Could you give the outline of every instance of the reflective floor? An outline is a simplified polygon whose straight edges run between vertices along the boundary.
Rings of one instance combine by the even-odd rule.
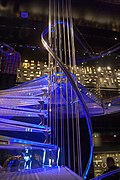
[[[3,180],[8,179],[13,180],[17,179],[18,180],[28,180],[26,179],[33,180],[40,180],[38,179],[43,180],[82,180],[82,178],[81,178],[76,174],[72,171],[66,167],[46,167],[42,168],[39,168],[39,169],[23,171],[10,173],[0,173],[0,179]]]

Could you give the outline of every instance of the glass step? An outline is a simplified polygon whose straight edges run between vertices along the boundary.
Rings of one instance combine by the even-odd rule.
[[[42,132],[49,133],[51,132],[51,128],[46,126],[38,125],[29,123],[23,122],[12,120],[1,118],[0,119],[0,129],[2,130],[17,131],[32,132]]]

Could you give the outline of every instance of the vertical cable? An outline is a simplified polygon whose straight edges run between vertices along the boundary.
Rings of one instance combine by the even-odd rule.
[[[76,121],[75,121],[74,115],[75,113],[74,113],[74,107],[73,108],[74,104],[73,103],[71,104],[71,111],[72,111],[72,144],[74,145],[72,146],[72,155],[73,157],[76,157],[76,154],[75,154],[75,131],[74,131],[75,130],[75,123]],[[73,158],[73,170],[75,172],[76,171],[76,162],[75,162],[75,158]],[[71,88],[71,102],[73,102],[73,99],[74,99],[74,94],[73,93],[74,93],[73,89]],[[77,112],[75,111],[75,112]]]
[[[71,145],[70,141],[71,143],[70,138],[70,129],[69,114],[69,99],[68,95],[69,96],[68,92],[69,92],[68,84],[68,80],[67,78],[66,87],[66,101],[67,105],[66,103],[67,115],[67,139],[68,143],[67,141],[68,145],[68,167],[71,168],[71,162],[70,158],[71,156],[70,143]],[[68,44],[67,42],[68,50],[68,57],[67,64],[70,69],[72,63],[71,62],[71,47],[70,42],[71,44],[70,39],[70,35],[69,22],[68,7],[68,5],[67,0],[66,1],[66,13],[67,27],[67,36]]]
[[[69,26],[70,30],[71,43],[72,53],[72,59],[73,73],[75,68],[76,67],[75,56],[75,51],[74,40],[73,31],[73,27],[71,13],[71,0],[70,0],[68,4],[68,11],[70,22],[70,28]],[[73,142],[72,151],[73,157],[75,157],[76,157],[75,152],[76,147],[75,146],[75,131],[74,133],[75,125],[76,121],[74,116],[76,115],[73,115],[77,113],[76,109],[75,110],[76,113],[74,113],[74,108],[72,103],[71,112],[72,110],[72,144]],[[71,102],[75,101],[74,100],[74,92],[72,86],[71,88]],[[73,169],[75,172],[76,168],[75,158],[73,158]]]
[[[72,14],[71,9],[71,0],[69,0],[69,4],[68,2],[69,6],[68,10],[69,8],[69,13],[70,25],[70,30],[71,34],[70,32],[71,38],[71,42],[72,50],[72,54],[73,66],[76,71],[75,67],[76,69],[76,62],[75,55],[75,51],[74,38],[73,24]]]
[[[54,134],[55,138],[55,142],[54,143],[58,145],[57,137],[58,135],[57,128],[58,130],[57,123],[57,96],[56,87],[57,89],[56,80],[56,76],[54,75],[56,71],[56,64],[57,64],[55,60],[55,64],[54,62],[53,67],[55,71],[53,72],[55,84],[54,82],[54,89],[55,93],[54,91],[55,101],[54,100],[55,105],[54,119],[55,125],[54,123],[55,130]],[[57,36],[57,30],[55,25],[54,28],[54,49],[57,56],[57,46],[56,42]],[[56,23],[56,1],[54,0],[54,26]]]
[[[82,168],[81,153],[81,147],[80,132],[80,124],[79,119],[80,121],[78,106],[79,108],[78,102],[76,102],[75,105],[76,119],[76,125],[77,139],[77,145],[78,159],[77,158],[78,164],[78,172],[81,177],[82,175]]]
[[[47,125],[51,127],[51,79],[50,81],[51,71],[50,73],[51,69],[51,62],[52,56],[50,54],[49,52],[48,57],[48,62],[49,72],[48,87],[48,113],[49,123],[47,119]],[[50,48],[52,44],[51,33],[51,2],[52,4],[51,0],[49,0],[49,33],[48,36],[49,44]],[[50,137],[50,144],[51,142],[51,135]]]
[[[67,65],[67,61],[66,46],[66,37],[65,22],[65,11],[64,4],[64,0],[62,0],[62,13],[63,17],[62,15],[63,19],[63,27],[62,25],[63,31],[63,58],[65,62],[66,66]],[[65,123],[65,118],[64,116],[63,125],[63,154],[64,160],[63,158],[63,163],[65,166],[65,127],[64,129]],[[67,83],[67,77],[65,82]],[[66,87],[67,89],[67,86],[65,83]],[[66,92],[62,92],[65,93],[66,95]],[[67,103],[66,100],[65,103]]]
[[[70,43],[70,31],[69,26],[70,28],[69,21],[68,8],[68,4],[70,3],[67,3],[67,0],[66,1],[66,12],[67,26],[67,38],[68,44],[67,42],[68,48],[68,59],[69,63],[68,61],[68,66],[71,67],[71,56]]]
[[[65,29],[66,25],[65,18],[65,11],[64,4],[64,0],[62,0],[62,7],[63,21],[63,38],[64,44],[63,48],[64,54],[65,63],[67,66],[67,60],[66,47],[66,33]]]
[[[59,117],[59,109],[57,101],[57,90],[58,86],[56,80],[57,82],[57,74],[58,66],[56,60],[54,64],[54,68],[55,72],[54,70],[55,80],[55,140],[56,138],[55,144],[59,145],[59,131],[58,133],[59,123],[58,125],[59,121],[58,123]],[[58,26],[56,22],[57,22],[58,18],[58,13],[57,15],[58,10],[57,12],[58,6],[58,2],[55,0],[54,1],[54,35],[55,33],[54,42],[55,54],[58,55],[58,29],[57,25]]]
[[[81,155],[81,151],[80,136],[80,129],[79,118],[80,120],[79,115],[78,107],[78,103],[79,102],[75,103],[75,113],[76,111],[75,116],[76,116],[74,120],[74,117],[72,117],[73,134],[73,144],[75,144],[74,139],[74,122],[76,118],[76,126],[77,130],[76,128],[77,140],[77,144],[78,160],[78,166],[79,174],[82,175],[82,171],[81,166],[82,168]],[[68,7],[68,11],[70,22],[70,31],[71,43],[72,53],[73,73],[76,71],[76,67],[75,52],[74,37],[73,24],[71,8],[71,0],[69,0]],[[76,100],[74,98],[73,100],[72,92],[71,90],[71,93],[72,101]],[[75,155],[75,150],[73,147],[73,155]],[[77,82],[75,79],[76,83],[77,85]],[[72,108],[72,112],[73,114],[73,110]],[[75,163],[74,161],[74,165],[75,167]],[[78,99],[77,96],[76,98]]]
[[[61,136],[60,138],[61,142],[61,157],[63,157],[62,162],[63,164],[64,162],[64,154],[65,156],[64,151],[64,125],[63,121],[64,123],[63,112],[63,108],[62,110],[63,106],[63,100],[62,102],[63,98],[63,92],[64,94],[62,87],[62,83],[63,73],[60,69],[60,76],[61,74],[60,79],[60,119],[61,123],[60,121]],[[59,39],[58,37],[59,41],[59,45],[58,43],[59,51],[59,56],[62,62],[63,57],[62,59],[62,33],[61,22],[61,18],[60,16],[61,12],[60,14],[61,10],[61,3],[62,2],[58,1],[58,25]]]

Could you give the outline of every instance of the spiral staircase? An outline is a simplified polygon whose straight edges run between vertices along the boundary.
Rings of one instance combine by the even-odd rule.
[[[74,38],[73,23],[71,14],[71,2],[67,0],[63,0],[53,1],[49,0],[49,27],[45,29],[41,35],[41,40],[43,45],[48,52],[48,61],[49,71],[48,76],[44,76],[22,84],[10,89],[0,91],[0,155],[1,153],[0,161],[2,166],[0,170],[0,179],[3,180],[8,178],[13,179],[17,178],[20,179],[62,179],[60,180],[69,179],[73,180],[76,179],[87,179],[91,167],[93,155],[93,145],[91,116],[103,115],[104,113],[103,108],[99,100],[84,87],[78,83],[75,74],[76,67],[75,54]],[[81,124],[81,119],[85,119],[87,130],[84,134],[88,134],[88,156],[82,152]],[[100,58],[103,54],[96,57],[92,55],[88,48],[85,48],[89,55],[90,59]],[[80,41],[82,49],[84,49],[84,43]],[[87,156],[84,167],[84,157]],[[104,55],[109,52],[103,52]]]

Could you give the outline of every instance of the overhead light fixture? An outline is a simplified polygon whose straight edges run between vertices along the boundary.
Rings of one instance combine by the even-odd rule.
[[[24,12],[20,12],[20,17],[23,18],[28,18],[29,16],[27,11],[22,11]]]

